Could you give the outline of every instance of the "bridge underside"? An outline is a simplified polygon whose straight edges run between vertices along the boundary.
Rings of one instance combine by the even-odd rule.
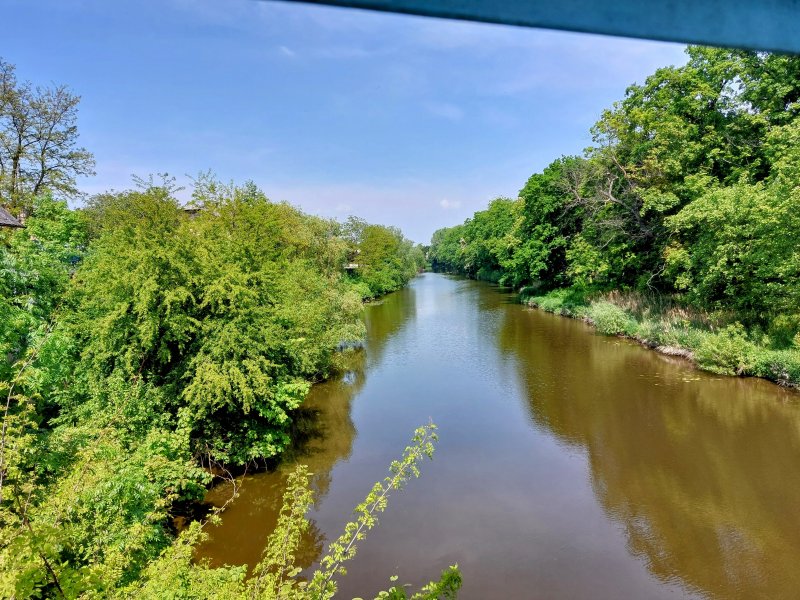
[[[531,27],[535,27],[669,41],[792,53],[800,53],[800,0],[507,0],[288,0],[392,12]]]

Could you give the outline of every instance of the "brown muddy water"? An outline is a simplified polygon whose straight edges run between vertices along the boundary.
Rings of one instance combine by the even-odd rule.
[[[389,575],[415,585],[434,578],[448,565],[458,563],[465,579],[461,598],[623,599],[628,598],[800,598],[800,396],[760,380],[718,377],[693,370],[687,363],[660,355],[625,340],[601,336],[582,323],[523,307],[491,285],[426,273],[407,288],[366,309],[367,342],[360,364],[337,380],[314,387],[307,405],[318,411],[319,433],[296,459],[310,465],[319,497],[310,514],[313,524],[300,555],[303,566],[312,566],[330,540],[337,538],[355,506],[402,451],[415,428],[431,419],[439,426],[440,441],[433,461],[424,464],[422,476],[396,495],[339,583],[340,598],[370,597],[389,586]],[[274,472],[247,477],[236,500],[198,553],[215,564],[255,564],[274,524],[289,464]],[[208,499],[219,501],[229,490],[213,489]]]

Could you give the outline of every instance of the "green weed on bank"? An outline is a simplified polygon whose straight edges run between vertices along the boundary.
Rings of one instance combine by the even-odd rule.
[[[779,345],[774,338],[755,330],[748,331],[741,323],[736,322],[716,327],[707,316],[679,309],[662,299],[646,299],[613,293],[594,298],[582,291],[565,288],[551,291],[543,295],[531,296],[523,289],[520,296],[523,303],[556,314],[585,320],[603,334],[628,337],[665,353],[684,357],[694,362],[700,369],[723,375],[760,377],[785,386],[800,388],[800,344],[797,336],[790,342]]]

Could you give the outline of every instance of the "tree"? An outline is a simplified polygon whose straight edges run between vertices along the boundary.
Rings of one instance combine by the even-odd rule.
[[[76,212],[69,210],[65,202],[56,201],[46,195],[36,198],[34,216],[27,221],[26,228],[11,232],[0,247],[0,324],[0,353],[6,360],[0,364],[0,379],[7,379],[11,368],[11,364],[23,356],[32,339],[53,317],[69,285],[70,278],[80,262],[86,247],[85,228]]]
[[[438,230],[433,235],[429,253],[434,270],[456,272],[478,279],[496,282],[501,281],[504,266],[518,241],[512,235],[519,217],[522,202],[498,197],[490,203],[486,210],[477,212],[462,225]]]
[[[439,272],[448,272],[463,273],[463,247],[462,240],[464,239],[465,229],[465,225],[457,225],[453,227],[440,229],[434,232],[432,236],[429,252],[429,256],[433,270]]]
[[[800,189],[776,183],[767,186],[763,184],[747,185],[742,184],[712,191],[691,203],[668,221],[677,239],[666,249],[667,265],[675,274],[677,287],[687,290],[696,304],[709,309],[734,309],[742,319],[751,322],[767,323],[777,315],[796,313],[800,300],[800,242],[796,233],[800,228]]]
[[[510,250],[511,241],[509,237],[518,217],[520,203],[507,198],[497,198],[489,204],[486,210],[477,212],[465,224],[464,268],[467,274],[480,280],[498,282],[502,276],[501,262],[506,258]]]
[[[582,210],[571,193],[577,190],[579,197],[581,192],[577,184],[586,161],[576,157],[562,157],[549,165],[541,172],[531,176],[519,194],[522,203],[521,216],[514,229],[514,249],[503,262],[503,267],[509,274],[509,282],[514,286],[527,282],[540,282],[548,287],[564,283],[564,273],[566,266],[565,251],[569,241],[579,228]]]
[[[75,276],[73,327],[83,353],[84,375],[97,386],[114,372],[127,379],[140,379],[166,390],[160,411],[174,416],[193,433],[194,450],[218,460],[239,464],[276,455],[288,444],[291,413],[304,399],[311,381],[327,376],[337,345],[362,338],[361,302],[341,271],[346,247],[334,234],[334,223],[304,214],[289,205],[272,203],[255,186],[228,186],[208,180],[195,189],[194,202],[204,208],[193,219],[185,215],[168,187],[158,186],[95,198],[86,213],[95,236],[91,254]]]
[[[77,195],[76,177],[94,175],[94,159],[91,153],[78,145],[77,112],[80,97],[72,94],[66,86],[34,87],[30,82],[17,82],[14,66],[0,59],[0,201],[24,218],[32,212],[32,198],[48,190],[57,198]]]
[[[425,266],[425,258],[412,242],[404,237],[399,229],[365,222],[351,217],[342,227],[343,233],[349,241],[357,246],[357,262],[359,266],[355,280],[369,287],[368,296],[372,297],[385,294],[401,288]]]

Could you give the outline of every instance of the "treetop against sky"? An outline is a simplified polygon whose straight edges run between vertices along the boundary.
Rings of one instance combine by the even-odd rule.
[[[516,197],[522,182],[557,156],[579,152],[590,143],[589,128],[604,108],[621,98],[628,84],[640,82],[657,67],[686,62],[681,45],[458,22],[323,7],[242,0],[190,0],[63,3],[51,0],[33,3],[11,0],[4,5],[4,32],[0,55],[17,66],[18,77],[42,84],[65,83],[82,98],[79,120],[81,144],[95,154],[97,176],[78,182],[89,193],[130,186],[131,176],[166,171],[181,178],[211,168],[221,179],[254,180],[273,200],[287,200],[310,212],[342,218],[353,212],[371,221],[397,225],[415,241],[426,241],[434,229],[462,220],[497,195]]]

